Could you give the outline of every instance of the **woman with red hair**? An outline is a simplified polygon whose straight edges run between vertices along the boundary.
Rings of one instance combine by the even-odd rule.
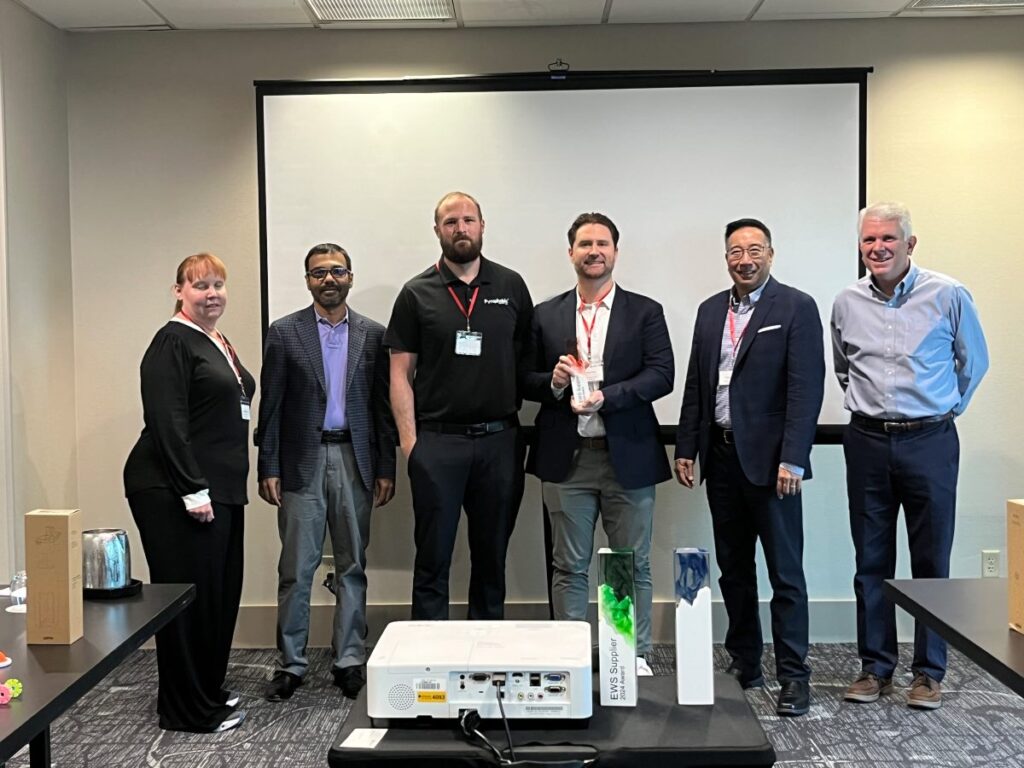
[[[226,307],[226,267],[215,255],[203,253],[187,257],[178,268],[174,293],[177,299],[174,317],[156,333],[141,362],[141,388],[145,426],[124,467],[125,492],[140,535],[153,583],[195,583],[196,600],[156,636],[159,678],[158,709],[161,729],[196,732],[221,732],[241,724],[245,713],[236,709],[239,697],[223,688],[241,592],[243,547],[243,509],[247,501],[249,406],[256,387],[253,378],[240,362],[229,340],[215,328]]]

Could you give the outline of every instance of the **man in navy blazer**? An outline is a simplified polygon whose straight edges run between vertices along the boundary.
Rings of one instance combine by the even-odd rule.
[[[258,472],[260,497],[278,507],[278,523],[282,546],[279,564],[277,644],[282,657],[265,695],[271,702],[289,698],[306,673],[311,583],[322,556],[325,531],[330,531],[335,566],[337,603],[333,627],[333,679],[347,697],[355,698],[365,683],[366,591],[366,555],[372,506],[383,506],[393,497],[396,468],[396,434],[388,396],[389,358],[382,344],[384,327],[349,308],[346,300],[353,281],[350,257],[339,245],[325,243],[313,247],[305,257],[306,283],[314,304],[273,322],[267,333],[261,375]]]
[[[633,549],[636,599],[638,674],[651,674],[643,655],[650,651],[652,590],[649,558],[656,483],[672,478],[652,403],[672,391],[675,365],[663,309],[656,301],[618,287],[611,277],[618,253],[619,230],[606,215],[586,212],[575,219],[568,233],[570,259],[578,276],[578,286],[535,307],[532,331],[533,367],[525,379],[526,397],[542,404],[536,419],[536,441],[528,457],[527,470],[552,486],[561,503],[551,513],[553,552],[552,607],[556,620],[586,620],[589,597],[588,575],[596,523],[599,515],[611,546]],[[578,401],[569,388],[572,375],[582,376],[588,395]]]
[[[781,715],[802,715],[808,711],[810,669],[806,662],[808,643],[808,602],[802,563],[803,542],[801,484],[811,478],[810,453],[823,397],[824,375],[823,330],[814,299],[769,277],[774,255],[769,228],[756,219],[738,219],[725,227],[726,265],[735,286],[708,299],[698,308],[677,436],[676,473],[680,484],[694,487],[694,461],[699,458],[712,516],[717,561],[722,574],[719,582],[729,619],[725,645],[733,660],[728,671],[745,687],[762,685],[761,659],[763,642],[759,618],[755,558],[756,540],[761,540],[773,592],[771,611],[777,676],[781,686],[776,711]]]

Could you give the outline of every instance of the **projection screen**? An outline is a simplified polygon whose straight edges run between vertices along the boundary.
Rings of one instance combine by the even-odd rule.
[[[401,284],[439,259],[432,215],[437,199],[450,190],[466,190],[480,201],[485,222],[484,255],[522,273],[536,303],[574,286],[565,231],[579,212],[600,211],[613,218],[621,232],[615,278],[622,287],[654,297],[665,309],[676,358],[676,390],[655,405],[663,426],[677,421],[696,308],[703,299],[731,285],[725,266],[723,232],[726,222],[750,215],[771,227],[775,249],[773,276],[814,296],[824,328],[828,375],[821,424],[845,423],[841,393],[832,373],[828,325],[831,302],[839,289],[858,278],[855,216],[864,203],[866,69],[715,73],[601,73],[467,77],[420,80],[287,83],[257,82],[264,328],[268,322],[311,302],[303,280],[303,256],[312,245],[325,240],[342,244],[352,256],[354,277],[350,306],[386,325]]]

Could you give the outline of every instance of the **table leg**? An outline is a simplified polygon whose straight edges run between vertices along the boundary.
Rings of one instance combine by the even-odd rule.
[[[30,768],[50,768],[51,764],[50,728],[48,726],[31,740],[29,745],[30,757]]]

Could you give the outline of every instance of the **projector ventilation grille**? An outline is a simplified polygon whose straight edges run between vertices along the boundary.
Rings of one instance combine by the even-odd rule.
[[[388,693],[388,702],[393,709],[401,711],[406,710],[411,708],[415,702],[415,694],[413,690],[410,686],[402,684],[393,686]]]

